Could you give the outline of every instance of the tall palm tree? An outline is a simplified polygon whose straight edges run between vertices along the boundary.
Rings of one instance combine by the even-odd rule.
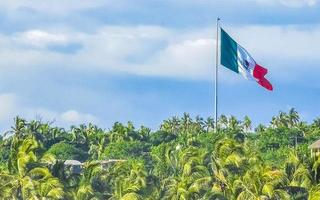
[[[290,127],[294,127],[300,120],[300,118],[298,112],[293,108],[292,107],[289,111],[287,118],[288,118],[288,122],[290,126]]]
[[[246,162],[247,157],[246,156],[247,153],[249,153],[249,149],[246,143],[240,143],[233,139],[230,139],[227,138],[220,140],[216,145],[215,149],[213,153],[213,161],[220,164],[216,166],[221,166],[218,168],[223,168],[232,170],[233,172],[242,168]]]
[[[106,175],[107,171],[103,170],[100,163],[96,161],[92,161],[90,162],[86,162],[83,167],[83,172],[80,177],[79,181],[75,187],[70,188],[67,194],[67,199],[80,200],[105,199],[103,198],[105,198],[107,194],[104,194],[94,190],[93,185],[93,184],[96,180],[96,182],[101,181],[96,179],[98,177],[104,181],[107,181]],[[106,190],[109,192],[107,187]]]
[[[280,111],[278,118],[279,122],[279,125],[281,125],[277,127],[288,127],[289,125],[289,120],[288,115],[284,112]]]
[[[113,142],[132,141],[136,139],[141,139],[141,135],[138,134],[140,133],[136,131],[134,125],[133,127],[133,123],[129,121],[126,126],[119,122],[114,123],[109,135],[109,141],[112,142]]]
[[[151,129],[144,126],[141,126],[138,132],[139,139],[138,137],[137,139],[141,141],[145,141],[149,140],[151,131]]]
[[[126,141],[128,138],[128,131],[127,127],[125,127],[122,123],[118,122],[115,122],[113,126],[111,131],[110,136],[109,138],[110,142],[117,142]]]
[[[301,121],[296,124],[296,128],[301,132],[304,137],[307,135],[310,130],[310,128],[306,122]]]
[[[233,187],[235,198],[239,200],[274,199],[289,200],[290,196],[282,187],[286,184],[287,180],[285,174],[279,170],[277,170],[266,168],[261,168],[258,171],[256,167],[254,170],[247,171],[245,175],[239,179],[235,180],[234,185],[234,189]]]
[[[182,118],[181,119],[181,123],[183,130],[183,132],[188,133],[190,130],[190,126],[192,122],[192,120],[190,116],[190,114],[186,113],[184,113]]]
[[[271,122],[270,123],[272,128],[277,128],[279,126],[279,122],[278,117],[274,116],[273,115]]]
[[[209,117],[208,117],[205,122],[205,126],[207,134],[209,131],[210,131],[214,130],[215,126],[215,123],[213,118]]]
[[[273,116],[271,121],[270,123],[273,128],[281,128],[286,127],[286,128],[290,126],[289,116],[284,112],[282,111],[280,111],[278,116]]]
[[[18,148],[17,155],[10,159],[11,164],[8,172],[3,172],[0,174],[0,178],[3,183],[1,189],[7,192],[1,193],[3,199],[34,199],[45,198],[62,199],[64,195],[63,186],[57,178],[53,177],[51,173],[47,167],[41,166],[44,164],[50,162],[51,164],[53,160],[52,156],[47,155],[38,160],[35,151],[38,147],[37,141],[33,138],[28,138],[23,140]],[[31,168],[30,165],[36,166]]]
[[[105,149],[106,143],[106,136],[103,134],[98,134],[96,135],[97,139],[93,142],[94,141],[90,142],[90,148],[88,152],[91,156],[92,159],[98,159],[98,160],[102,158],[102,155]]]
[[[170,119],[166,120],[164,120],[160,126],[160,130],[170,133],[174,133],[175,135],[176,131],[179,127],[179,125],[176,130],[176,128],[175,123]]]
[[[220,126],[224,127],[222,128],[227,128],[228,126],[228,119],[225,115],[221,115],[219,118],[219,122],[218,120]]]
[[[196,127],[194,127],[197,134],[199,134],[201,131],[202,133],[205,126],[205,123],[202,117],[198,116],[196,116],[194,126]]]
[[[26,135],[27,124],[26,120],[23,119],[18,116],[14,118],[14,126],[11,127],[11,131],[6,132],[5,135],[5,136],[12,135],[16,138],[19,139],[23,139],[27,134]]]
[[[290,190],[292,194],[293,195],[298,194],[302,195],[307,196],[307,191],[312,185],[312,176],[308,168],[300,159],[295,150],[291,150],[288,156],[284,166],[285,170],[289,183],[285,188],[287,188],[289,192]]]
[[[256,132],[260,133],[265,131],[266,129],[266,128],[263,124],[259,124],[255,129],[255,133]]]
[[[189,147],[178,152],[177,160],[169,161],[172,164],[174,164],[173,168],[175,169],[173,174],[162,181],[161,191],[163,191],[163,195],[160,199],[200,199],[207,195],[207,192],[210,187],[210,185],[212,178],[209,173],[208,168],[204,166],[205,161],[207,157],[208,153],[205,149],[198,149],[193,147]]]
[[[146,180],[147,174],[146,172],[143,164],[139,162],[133,161],[132,163],[130,162],[124,162],[116,163],[112,168],[110,171],[110,178],[109,180],[113,187],[113,189],[110,200],[111,199],[119,199],[123,200],[132,199],[142,199],[140,195],[139,196],[139,191],[140,191],[146,187]]]
[[[243,124],[245,132],[246,131],[250,131],[252,127],[251,126],[252,123],[249,117],[247,116],[245,116],[244,119]]]
[[[181,122],[179,118],[175,116],[174,116],[171,121],[172,133],[175,133],[173,134],[177,135],[181,128],[180,125],[181,127]]]

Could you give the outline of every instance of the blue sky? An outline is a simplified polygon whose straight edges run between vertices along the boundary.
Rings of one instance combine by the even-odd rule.
[[[269,69],[268,78],[274,86],[274,92],[268,92],[255,83],[244,79],[239,75],[220,67],[219,88],[220,113],[237,116],[241,119],[246,115],[252,118],[255,124],[261,122],[267,124],[273,115],[293,107],[299,111],[303,120],[310,121],[319,116],[320,88],[319,75],[320,47],[320,0],[230,0],[220,1],[198,0],[99,0],[82,1],[74,0],[65,1],[46,0],[1,0],[0,5],[0,127],[1,132],[8,130],[13,122],[13,117],[19,115],[29,119],[41,119],[45,121],[55,121],[56,125],[67,127],[73,124],[92,122],[109,129],[115,121],[125,122],[131,120],[138,126],[142,124],[155,129],[164,119],[187,112],[194,116],[199,115],[206,117],[213,115],[213,91],[215,52],[215,18],[220,15],[225,30],[250,52],[257,62]]]

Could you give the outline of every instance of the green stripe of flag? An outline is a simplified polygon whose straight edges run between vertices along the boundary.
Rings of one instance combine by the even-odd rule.
[[[237,73],[239,73],[237,61],[237,44],[221,27],[221,64],[224,66]]]

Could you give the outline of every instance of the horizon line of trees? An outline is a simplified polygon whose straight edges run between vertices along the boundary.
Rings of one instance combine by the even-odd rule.
[[[50,123],[35,120],[30,122],[16,116],[11,131],[6,132],[0,140],[0,199],[32,200],[51,199],[97,200],[102,199],[137,200],[141,199],[206,200],[316,200],[320,200],[320,157],[316,153],[312,158],[308,146],[320,138],[320,118],[315,119],[311,124],[301,121],[298,112],[294,109],[290,109],[288,113],[282,112],[272,118],[269,126],[259,125],[253,129],[250,118],[245,116],[242,121],[233,116],[220,115],[217,128],[212,118],[204,119],[198,116],[193,119],[189,114],[184,113],[182,117],[173,117],[163,121],[158,130],[153,131],[146,127],[135,128],[132,122],[125,124],[117,122],[107,131],[92,124],[73,126],[68,130],[54,126]],[[78,160],[84,163],[81,174],[75,173],[64,165],[64,160]],[[100,161],[110,159],[120,159],[125,161],[102,166]]]

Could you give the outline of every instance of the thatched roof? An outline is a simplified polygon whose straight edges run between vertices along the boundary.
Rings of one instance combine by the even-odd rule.
[[[320,140],[317,140],[317,141],[310,145],[309,148],[312,149],[320,149]]]

